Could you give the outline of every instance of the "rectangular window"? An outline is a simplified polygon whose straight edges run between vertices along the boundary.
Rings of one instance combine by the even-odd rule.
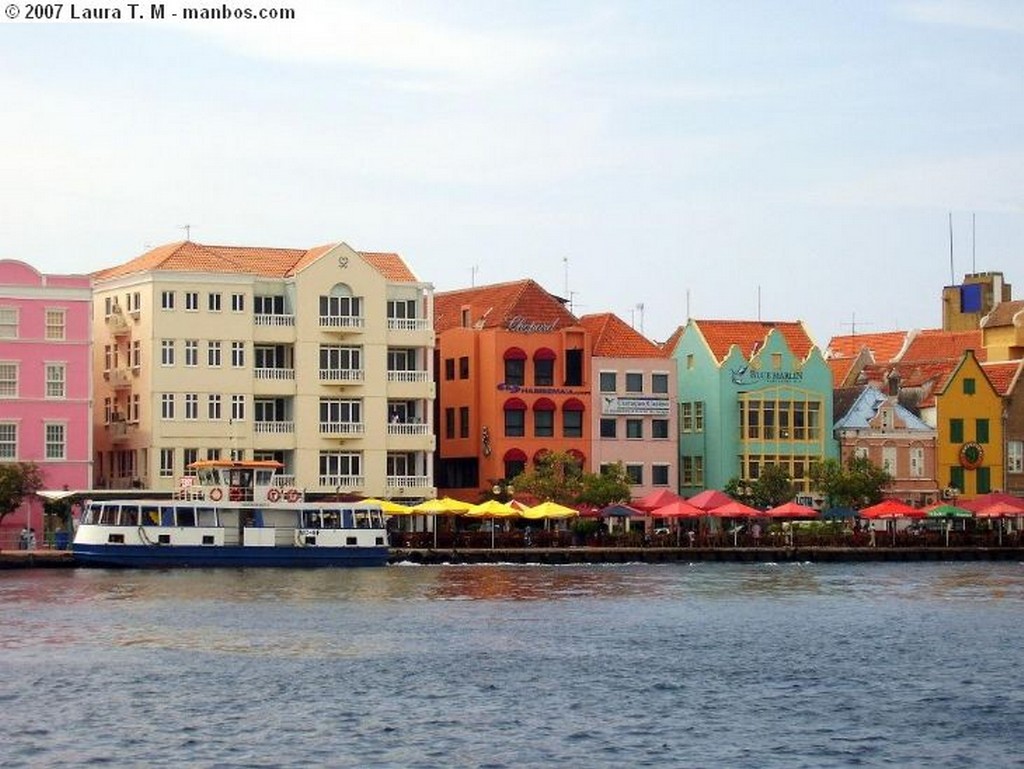
[[[446,439],[454,439],[456,434],[455,413],[455,407],[447,407],[445,410],[445,418],[444,422],[445,436]]]
[[[0,307],[0,338],[9,339],[14,339],[18,338],[18,332],[19,318],[18,309],[13,307]]]
[[[468,357],[464,356],[459,358],[459,379],[465,380],[470,378],[470,362]]]
[[[611,439],[616,438],[617,418],[600,418],[600,438]]]
[[[185,355],[184,364],[187,367],[194,367],[198,366],[198,340],[185,340],[184,345],[184,351]]]
[[[506,437],[523,437],[525,434],[525,411],[517,409],[506,409],[504,412],[504,433]]]
[[[319,313],[321,318],[362,318],[362,298],[350,296],[320,296],[319,301]]]
[[[638,372],[627,372],[625,375],[625,388],[627,392],[634,393],[638,393],[643,392],[643,374]]]
[[[231,344],[231,365],[235,368],[243,368],[245,364],[245,343],[241,341],[233,341]]]
[[[669,466],[661,464],[653,464],[651,468],[651,481],[653,486],[669,486]]]
[[[362,399],[349,399],[321,398],[319,402],[319,418],[321,423],[326,425],[341,424],[361,424],[363,420],[362,415]]]
[[[245,406],[246,402],[246,395],[232,395],[231,410],[231,421],[241,421],[245,419],[245,414],[246,410]]]
[[[973,378],[965,377],[963,380],[963,393],[966,395],[971,395],[975,394],[976,390],[976,380]]]
[[[525,361],[521,359],[509,359],[504,361],[504,380],[506,384],[523,386],[525,383]]]
[[[555,361],[550,358],[542,358],[534,361],[534,382],[535,386],[554,386],[554,367]]]
[[[279,316],[287,314],[285,310],[285,296],[254,296],[254,314],[259,315],[275,315]]]
[[[654,418],[651,422],[651,431],[653,439],[669,439],[669,419]]]
[[[1020,473],[1024,472],[1024,441],[1016,440],[1012,440],[1007,442],[1007,471],[1013,473]]]
[[[962,443],[964,440],[963,420],[958,418],[954,418],[949,420],[950,436],[950,441],[953,443]]]
[[[189,466],[198,461],[199,453],[199,448],[183,448],[183,473],[186,475],[195,475],[196,473],[195,469]]]
[[[981,444],[985,444],[989,443],[989,419],[977,419],[975,429],[976,441]]]
[[[686,368],[691,371],[694,367],[695,363],[693,354],[687,354],[686,359]]]
[[[950,468],[949,485],[958,490],[959,494],[963,494],[965,490],[964,479],[964,468],[959,466],[953,466]]]
[[[66,458],[66,426],[62,423],[45,423],[45,458],[48,460],[62,460]]]
[[[65,339],[66,332],[65,325],[65,310],[61,309],[47,309],[45,315],[45,339],[53,341],[60,341]]]
[[[704,459],[703,456],[695,456],[693,459],[693,471],[694,485],[703,487],[704,483],[703,463]]]
[[[652,373],[651,378],[651,382],[652,392],[656,394],[667,394],[669,391],[669,375],[665,373]]]
[[[212,292],[208,294],[208,310],[211,312],[221,312],[221,294],[218,292]]]
[[[321,477],[337,479],[361,475],[361,453],[344,453],[321,451],[319,459],[319,469]]]
[[[9,422],[0,422],[0,460],[17,460],[18,456],[17,449],[17,424]]]
[[[574,387],[582,386],[583,382],[583,349],[574,349],[565,350],[565,386]]]
[[[66,398],[66,367],[64,363],[49,363],[45,365],[46,383],[46,398]]]
[[[161,396],[161,419],[166,420],[173,420],[175,415],[175,397],[173,393],[163,393]]]
[[[882,450],[882,469],[894,478],[898,477],[897,470],[897,448],[893,446],[884,446]]]
[[[397,320],[412,320],[419,319],[416,300],[388,300],[386,306],[387,318]]]
[[[141,341],[136,339],[132,341],[131,349],[129,355],[129,363],[132,368],[138,370],[141,366]]]
[[[554,432],[555,412],[552,410],[534,410],[534,437],[554,437]]]
[[[159,477],[173,477],[174,469],[174,448],[160,448],[160,455]]]
[[[210,394],[208,397],[208,420],[221,420],[221,396],[218,394]]]
[[[574,410],[563,410],[563,437],[570,438],[578,438],[583,436],[583,412]]]
[[[161,291],[161,310],[173,310],[175,305],[175,293],[172,291]]]
[[[468,438],[470,433],[470,410],[468,406],[463,406],[459,408],[459,434],[460,438]]]
[[[199,294],[195,291],[190,291],[185,293],[185,310],[192,312],[197,312],[199,308]]]
[[[140,419],[140,412],[141,414],[140,403],[141,397],[139,393],[134,393],[129,407],[129,422],[138,423]]]
[[[17,397],[18,393],[18,366],[17,362],[5,361],[0,363],[0,397]]]
[[[976,480],[977,488],[976,490],[978,494],[985,494],[992,491],[991,480],[991,468],[987,466],[978,467],[976,471]]]
[[[232,312],[241,313],[245,311],[245,295],[241,293],[231,293],[231,308]]]
[[[169,340],[165,339],[161,341],[161,366],[174,366],[174,361],[175,344],[174,340]]]
[[[599,387],[601,392],[606,393],[615,393],[617,390],[617,373],[613,371],[603,371],[599,373]]]
[[[910,472],[910,476],[916,478],[924,477],[924,449],[921,447],[911,447],[909,452]]]
[[[206,451],[206,459],[215,461],[220,460],[221,456],[221,450],[218,448],[208,448]]]
[[[625,467],[626,474],[628,481],[631,485],[643,485],[643,464],[626,464]]]
[[[198,394],[194,393],[187,393],[185,396],[185,409],[184,418],[187,420],[198,420]]]
[[[643,439],[643,420],[634,418],[626,418],[626,435],[627,439]]]
[[[681,458],[681,485],[684,487],[692,487],[696,484],[694,482],[693,465],[693,457],[689,456],[685,456]]]
[[[771,353],[771,364],[772,370],[777,371],[781,370],[782,366],[782,353]]]
[[[444,360],[445,377],[446,381],[453,381],[455,378],[455,358],[448,358]]]
[[[221,341],[208,341],[208,367],[221,367]]]
[[[680,424],[681,432],[685,433],[689,433],[693,431],[693,404],[689,402],[680,403]]]

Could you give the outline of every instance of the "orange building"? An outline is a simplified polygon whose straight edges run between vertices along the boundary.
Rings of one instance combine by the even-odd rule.
[[[530,279],[435,294],[438,459],[436,481],[439,493],[476,501],[482,492],[504,485],[547,451],[570,452],[579,458],[585,470],[591,470],[591,421],[587,413],[591,403],[591,347],[588,333],[559,298],[552,295]]]

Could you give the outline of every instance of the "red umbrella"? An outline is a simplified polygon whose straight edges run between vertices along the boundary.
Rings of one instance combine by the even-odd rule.
[[[762,512],[754,508],[734,500],[728,502],[709,511],[709,514],[714,517],[735,518],[749,518],[762,516]]]
[[[922,509],[913,507],[895,499],[887,499],[875,505],[870,506],[859,511],[859,517],[870,519],[920,518],[926,517],[927,513]]]
[[[974,511],[977,518],[991,518],[1014,517],[1024,515],[1024,505],[1019,505],[1004,501],[998,501]]]
[[[662,489],[650,493],[632,503],[633,506],[642,510],[652,511],[678,501],[684,500],[681,496],[667,489]]]
[[[720,491],[714,490],[705,490],[692,497],[687,500],[690,504],[706,512],[718,507],[734,501],[731,497]]]
[[[764,511],[763,516],[770,518],[817,518],[821,514],[815,509],[791,501],[786,503]]]
[[[997,503],[1001,503],[1015,507],[1019,511],[1024,512],[1024,499],[1008,494],[1001,492],[992,492],[981,495],[969,500],[958,502],[959,506],[976,513],[980,510],[984,508]]]
[[[695,507],[682,499],[678,500],[650,511],[650,515],[654,518],[698,518],[706,513],[699,508]]]

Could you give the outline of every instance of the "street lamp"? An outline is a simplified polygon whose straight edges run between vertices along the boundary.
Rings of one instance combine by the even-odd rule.
[[[506,479],[499,479],[492,487],[491,491],[495,498],[502,502],[506,502],[513,497],[515,489],[511,481]]]

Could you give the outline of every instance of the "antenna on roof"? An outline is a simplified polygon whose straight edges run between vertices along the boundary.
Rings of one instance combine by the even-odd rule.
[[[856,319],[856,315],[855,310],[851,315],[851,322],[847,323],[841,323],[842,326],[850,326],[851,336],[856,336],[858,323]],[[865,325],[869,326],[874,324],[865,322],[861,322],[860,325],[864,326]]]
[[[187,224],[178,227],[185,231],[186,237],[186,241],[191,242],[190,233],[192,226],[193,225]]]
[[[564,289],[566,296],[570,298],[570,312],[571,310],[571,293],[569,289],[569,274],[568,257],[563,257],[564,279]]]
[[[759,284],[757,287],[757,319],[759,323],[761,320],[761,287]]]
[[[643,302],[641,302],[636,304],[636,309],[639,314],[639,330],[642,335],[644,332],[644,310],[645,306]]]
[[[475,265],[471,267],[471,287],[475,287],[475,280],[476,276],[479,271],[479,265]]]
[[[976,265],[976,214],[972,212],[972,273],[976,274],[977,270]]]
[[[955,285],[955,279],[953,257],[953,233],[952,212],[950,211],[948,215],[949,229],[949,250],[950,272],[950,285]]]

